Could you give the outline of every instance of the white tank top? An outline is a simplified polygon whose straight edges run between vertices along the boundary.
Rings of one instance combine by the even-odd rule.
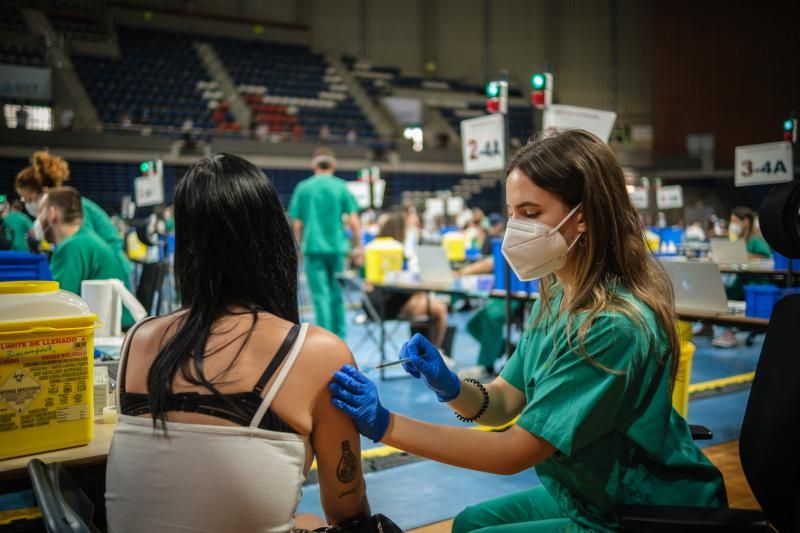
[[[108,459],[106,481],[106,505],[109,533],[141,532],[287,532],[293,527],[295,511],[300,500],[302,485],[309,467],[307,460],[310,444],[307,437],[289,433],[260,429],[259,424],[294,364],[306,337],[308,325],[303,324],[292,348],[249,426],[218,426],[172,422],[166,422],[168,433],[154,429],[151,418],[122,415],[114,434]],[[128,350],[123,345],[122,356]],[[121,360],[120,369],[126,368]]]

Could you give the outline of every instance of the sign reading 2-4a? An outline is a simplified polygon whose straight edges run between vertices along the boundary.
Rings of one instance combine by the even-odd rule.
[[[462,154],[465,173],[470,174],[502,170],[505,165],[505,134],[502,114],[493,114],[461,121]]]
[[[766,184],[782,183],[791,181],[793,177],[792,144],[788,142],[776,142],[763,144],[736,147],[735,154],[735,183],[737,187]]]

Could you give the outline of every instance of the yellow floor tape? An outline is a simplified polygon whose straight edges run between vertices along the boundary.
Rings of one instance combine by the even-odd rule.
[[[741,374],[689,385],[688,390],[689,394],[728,387],[728,386],[751,382],[753,381],[755,372],[750,372]]]

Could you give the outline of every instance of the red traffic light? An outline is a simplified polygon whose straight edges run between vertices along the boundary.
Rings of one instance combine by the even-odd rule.
[[[531,104],[538,109],[544,109],[546,106],[546,95],[544,90],[533,90],[530,96],[531,100]]]
[[[486,103],[486,109],[488,113],[496,113],[500,111],[500,105],[499,98],[489,98]]]

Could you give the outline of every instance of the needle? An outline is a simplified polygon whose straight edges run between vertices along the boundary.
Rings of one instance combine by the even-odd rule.
[[[362,373],[366,374],[378,369],[394,366],[405,363],[411,361],[411,357],[397,360],[376,365],[376,366],[372,367],[368,365],[362,368],[361,371]]]

